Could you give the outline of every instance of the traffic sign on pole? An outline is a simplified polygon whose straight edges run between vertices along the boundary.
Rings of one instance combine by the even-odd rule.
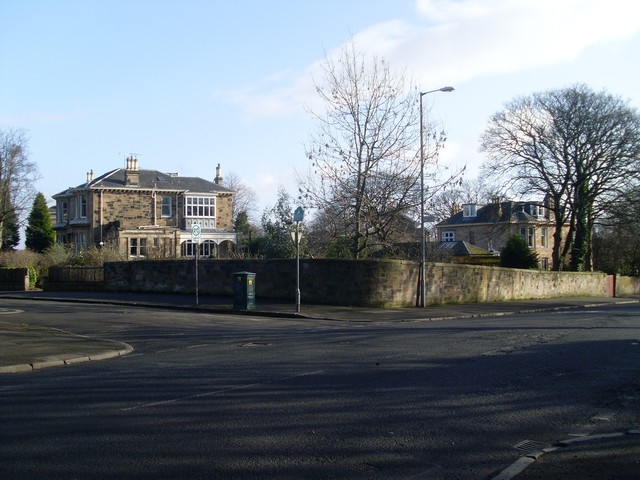
[[[191,235],[193,239],[198,239],[201,235],[201,225],[197,223],[193,223],[191,227]]]
[[[199,305],[199,289],[198,266],[198,262],[201,231],[201,225],[197,223],[193,223],[191,226],[191,233],[192,241],[196,242],[195,255],[195,279],[196,301],[196,305]]]

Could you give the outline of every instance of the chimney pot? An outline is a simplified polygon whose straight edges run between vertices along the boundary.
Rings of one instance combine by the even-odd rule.
[[[132,155],[127,158],[127,168],[125,171],[125,186],[139,186],[139,181],[140,181],[138,169],[137,160]]]

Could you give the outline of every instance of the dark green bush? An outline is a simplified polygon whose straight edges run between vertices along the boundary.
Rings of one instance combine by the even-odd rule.
[[[538,268],[538,255],[530,249],[525,240],[521,235],[515,234],[508,239],[506,244],[501,253],[500,260],[500,266],[511,268],[528,269],[534,269]]]

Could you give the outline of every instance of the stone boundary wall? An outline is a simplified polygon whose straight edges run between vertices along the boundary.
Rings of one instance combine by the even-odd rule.
[[[636,277],[620,276],[616,276],[615,283],[615,293],[616,297],[621,296],[619,297],[635,295],[640,295],[640,278]]]
[[[0,290],[11,291],[25,291],[29,289],[29,272],[27,268],[0,268]]]
[[[465,303],[488,302],[572,296],[611,296],[608,277],[603,273],[553,272],[452,264],[428,263],[425,268],[426,274],[427,304]],[[345,260],[305,259],[300,261],[300,278],[301,302],[308,303],[392,308],[416,306],[419,287],[419,263],[395,260]],[[233,297],[233,272],[249,271],[256,274],[255,293],[259,303],[259,298],[295,301],[296,260],[205,260],[198,261],[199,294]],[[195,260],[159,260],[106,263],[104,267],[104,289],[109,291],[138,292],[195,293]],[[635,278],[627,281],[625,277],[618,277],[618,294],[625,295],[640,291],[640,284]],[[61,289],[60,285],[49,285],[49,289]]]
[[[100,291],[104,290],[104,268],[93,266],[81,266],[59,267],[53,266],[48,268],[48,274],[43,281],[43,289],[50,291]]]
[[[319,260],[300,260],[300,286],[303,302],[323,304],[389,307],[415,305],[418,282],[419,265],[414,262],[380,260],[372,261]],[[206,295],[233,296],[233,272],[249,271],[256,274],[256,298],[291,300],[295,298],[296,274],[295,260],[207,260],[198,261],[199,293]],[[195,260],[160,260],[105,263],[104,278],[105,289],[112,291],[123,291],[185,293],[195,293]]]
[[[558,272],[463,265],[453,264],[426,264],[426,291],[427,303],[433,304],[442,303],[475,303],[576,296],[611,296],[607,288],[607,275],[599,272],[592,273]]]

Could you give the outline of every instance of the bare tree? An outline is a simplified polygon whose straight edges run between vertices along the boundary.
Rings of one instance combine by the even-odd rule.
[[[596,93],[583,84],[567,88],[539,93],[517,99],[506,105],[504,110],[493,115],[482,137],[482,148],[490,157],[483,167],[485,174],[508,181],[518,194],[536,193],[549,199],[555,218],[555,228],[553,252],[553,269],[560,270],[570,254],[571,267],[575,270],[591,270],[591,237],[594,224],[606,205],[611,203],[623,193],[623,187],[639,184],[640,118],[637,112],[624,101],[605,92]],[[568,233],[563,236],[563,227],[569,223]]]
[[[233,201],[233,218],[235,222],[239,213],[245,212],[250,219],[253,219],[256,213],[257,207],[257,196],[254,190],[244,182],[238,174],[231,172],[226,175],[223,182],[226,187],[234,191],[235,193]]]
[[[357,51],[355,43],[351,42],[334,58],[327,57],[322,65],[323,81],[315,86],[324,108],[311,113],[319,126],[308,142],[306,153],[311,163],[311,170],[305,175],[298,174],[302,199],[305,204],[326,212],[325,219],[336,218],[339,222],[334,231],[344,236],[346,227],[352,258],[366,257],[372,243],[388,236],[399,216],[410,214],[415,219],[416,208],[420,203],[419,181],[420,177],[419,137],[418,92],[406,79],[405,74],[393,72],[386,60],[375,56],[369,58]],[[429,123],[426,128],[428,143],[426,162],[430,165],[435,164],[446,137]]]
[[[28,159],[28,142],[24,131],[17,129],[0,130],[0,231],[4,231],[4,222],[13,215],[17,215],[20,220],[24,218],[25,212],[30,209],[35,190],[33,186],[38,177],[37,165]]]
[[[486,204],[501,196],[496,186],[490,185],[482,176],[476,179],[468,180],[461,180],[450,185],[429,199],[427,207],[427,216],[434,221],[440,221],[448,218],[459,211],[462,205],[470,203],[477,204]]]
[[[640,225],[637,220],[640,214],[640,188],[630,188],[616,202],[608,206],[603,216],[598,219],[598,223],[594,229],[594,266],[599,270],[612,274],[616,274],[636,276],[640,275]]]

